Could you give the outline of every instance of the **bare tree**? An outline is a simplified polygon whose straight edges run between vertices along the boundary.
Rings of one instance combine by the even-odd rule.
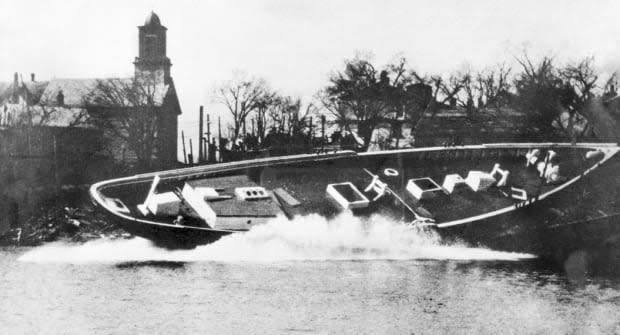
[[[413,75],[413,71],[408,69],[408,63],[406,58],[400,56],[394,63],[388,64],[387,68],[389,75],[390,73],[393,77],[391,84],[393,86],[400,86],[402,87],[412,83],[414,79]]]
[[[153,162],[161,117],[161,109],[166,89],[165,85],[161,82],[149,77],[142,77],[138,78],[98,80],[95,88],[86,98],[85,102],[90,112],[91,122],[95,125],[127,143],[129,149],[136,153],[138,168],[143,169],[150,168]]]
[[[471,76],[467,73],[454,73],[445,78],[440,75],[422,76],[415,72],[412,72],[414,78],[420,83],[426,84],[432,88],[432,98],[428,108],[429,108],[433,115],[444,105],[450,102],[454,99],[458,101],[458,96],[465,87],[466,83],[471,80]]]
[[[335,111],[345,114],[338,117],[341,119],[352,117],[357,125],[357,132],[364,140],[364,146],[367,147],[370,143],[371,135],[375,127],[379,124],[390,108],[389,102],[385,99],[386,97],[385,92],[382,87],[378,72],[372,64],[366,59],[357,58],[352,60],[347,61],[343,72],[334,74],[330,80],[331,84],[326,88],[331,104],[338,107]]]
[[[563,77],[575,90],[580,100],[584,102],[593,97],[597,82],[599,77],[594,68],[594,57],[589,56],[576,63],[571,63],[564,67],[560,72]]]
[[[81,107],[75,107],[59,105],[58,100],[47,96],[42,96],[37,103],[25,106],[25,112],[18,115],[14,121],[14,125],[22,125],[34,127],[40,127],[54,125],[60,125],[67,129],[86,124],[88,120],[88,114],[86,109]]]
[[[559,105],[556,92],[561,83],[551,57],[545,55],[536,65],[534,62],[525,51],[521,57],[515,57],[516,61],[520,64],[522,71],[515,76],[515,85],[518,97],[518,108],[528,113],[532,114],[532,125],[552,130],[552,123],[557,118]]]
[[[268,124],[267,125],[268,120],[267,118],[268,110],[271,106],[274,100],[273,96],[264,96],[257,104],[255,116],[257,129],[257,135],[261,142],[263,141],[266,135]]]
[[[515,80],[516,94],[516,107],[528,114],[529,128],[536,133],[553,138],[558,135],[556,130],[560,130],[574,141],[576,135],[573,129],[576,113],[580,106],[579,98],[572,84],[563,78],[562,71],[555,66],[552,58],[546,55],[538,62],[534,63],[525,51],[523,56],[516,59],[523,71],[517,75]],[[567,111],[569,116],[567,123],[563,116]]]
[[[364,142],[363,149],[368,147],[374,130],[381,122],[388,121],[392,122],[406,110],[411,94],[407,95],[407,84],[414,81],[414,74],[408,69],[406,60],[401,58],[385,67],[383,71],[378,71],[367,58],[359,57],[346,61],[344,71],[333,74],[330,79],[330,85],[319,95],[319,99],[325,109],[337,117],[337,121],[347,130],[351,124],[357,125],[357,132]]]
[[[295,108],[294,104],[295,106],[298,102],[300,105],[300,101],[296,101],[290,97],[276,96],[272,99],[270,106],[267,109],[267,113],[269,118],[268,123],[270,121],[271,127],[276,129],[282,133],[285,131],[285,125],[287,121],[287,117],[290,109]]]
[[[302,103],[300,98],[295,98],[288,96],[276,96],[269,107],[268,112],[272,125],[280,130],[280,132],[286,132],[290,135],[300,135],[307,126],[307,118],[317,111],[316,107],[312,104],[309,104],[302,108]]]
[[[478,73],[476,79],[478,83],[479,97],[479,107],[484,107],[480,104],[491,105],[498,109],[503,104],[508,103],[507,98],[511,88],[510,79],[512,68],[507,66],[504,62],[501,64],[496,66],[496,68]]]
[[[458,102],[458,97],[459,93],[463,90],[470,77],[465,73],[454,73],[449,76],[447,80],[442,80],[439,84],[441,95],[441,99],[440,104],[444,104],[451,101],[452,99],[456,99]]]
[[[560,73],[564,80],[566,85],[571,87],[571,89],[574,94],[570,94],[571,99],[570,103],[566,104],[568,112],[568,120],[566,128],[574,143],[576,140],[577,134],[574,133],[574,125],[577,120],[582,118],[580,114],[585,106],[588,100],[594,96],[594,91],[598,79],[598,75],[594,69],[594,57],[590,56],[585,58],[578,62],[569,64],[560,71]]]
[[[339,126],[341,130],[345,130],[349,131],[350,116],[348,112],[346,107],[335,97],[331,95],[325,90],[321,90],[316,94],[315,99],[320,102],[323,109],[336,118],[335,122]]]
[[[268,88],[266,82],[262,79],[251,78],[242,73],[237,73],[233,79],[223,84],[215,90],[215,99],[220,103],[224,104],[233,117],[233,131],[232,138],[233,142],[239,137],[241,130],[245,123],[248,117],[252,112],[256,111],[268,101],[273,95]]]
[[[462,99],[457,96],[459,103],[466,108],[469,115],[473,112],[475,103],[476,96],[480,94],[478,92],[478,88],[476,85],[475,79],[470,71],[468,71],[463,74],[463,82],[462,80],[463,87],[462,91],[464,94],[464,99]]]
[[[311,130],[312,125],[309,123],[312,116],[317,113],[317,108],[311,103],[306,105],[303,109],[299,99],[297,103],[293,105],[294,108],[289,109],[289,133],[292,135],[304,135],[305,129]]]
[[[605,82],[605,84],[603,88],[603,94],[608,97],[612,97],[617,95],[618,83],[618,74],[617,72],[613,72]]]

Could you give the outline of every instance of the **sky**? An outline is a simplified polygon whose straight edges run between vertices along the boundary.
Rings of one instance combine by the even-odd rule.
[[[0,0],[0,81],[11,81],[14,72],[20,72],[26,80],[34,72],[38,80],[57,78],[91,78],[132,76],[133,61],[138,51],[138,29],[152,9],[168,29],[168,56],[173,63],[172,72],[183,112],[179,124],[189,135],[196,131],[199,105],[214,115],[225,113],[224,107],[214,101],[213,90],[239,70],[266,79],[271,88],[283,94],[301,97],[307,103],[317,91],[327,85],[330,74],[343,68],[344,61],[359,53],[372,54],[374,63],[380,67],[399,56],[405,56],[413,68],[422,73],[448,73],[468,67],[477,70],[503,62],[512,63],[525,47],[533,57],[552,55],[560,62],[575,61],[587,56],[594,56],[600,71],[610,73],[620,69],[620,23],[617,18],[620,8],[620,1],[480,0],[476,1],[450,0],[338,0],[332,1],[310,0],[203,0],[199,1],[117,0]]]

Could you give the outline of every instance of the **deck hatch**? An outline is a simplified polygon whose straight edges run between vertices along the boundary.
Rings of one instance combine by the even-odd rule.
[[[345,209],[364,208],[368,206],[369,202],[365,195],[358,190],[351,182],[343,182],[345,183],[328,184],[326,191],[329,198],[337,203],[341,207]]]
[[[443,193],[443,188],[436,183],[435,181],[428,177],[423,178],[410,179],[407,184],[406,190],[414,197],[419,200],[421,200],[435,197],[439,193]]]
[[[443,183],[442,186],[446,191],[449,195],[455,192],[463,189],[467,189],[469,188],[465,180],[458,174],[449,174],[447,175],[446,175]]]

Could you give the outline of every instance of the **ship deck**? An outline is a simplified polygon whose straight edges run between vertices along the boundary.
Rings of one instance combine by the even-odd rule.
[[[528,198],[545,193],[559,185],[545,185],[535,167],[526,168],[524,153],[528,150],[503,150],[491,149],[449,150],[405,155],[388,154],[373,156],[352,156],[332,160],[310,161],[233,169],[190,179],[169,179],[158,186],[157,193],[182,188],[185,181],[193,187],[209,187],[217,189],[221,195],[230,195],[229,199],[207,201],[218,217],[257,217],[268,218],[286,212],[275,197],[258,201],[245,201],[234,198],[234,188],[260,186],[270,191],[280,188],[300,205],[295,214],[310,214],[315,213],[328,217],[338,214],[343,209],[333,205],[326,193],[326,187],[330,184],[349,182],[363,192],[376,175],[389,186],[390,191],[397,196],[385,195],[378,201],[372,201],[367,210],[356,210],[359,215],[387,214],[398,219],[412,219],[412,214],[406,207],[412,208],[419,216],[433,218],[437,224],[480,215],[511,206],[524,200],[511,197],[511,186],[525,191]],[[443,184],[446,175],[457,174],[464,178],[472,171],[490,172],[495,164],[510,172],[508,188],[500,188],[493,186],[483,190],[474,191],[466,187],[451,194],[439,191],[435,197],[418,200],[405,188],[410,179],[429,178],[439,185]],[[565,178],[572,178],[589,168],[594,162],[585,158],[587,148],[553,148],[558,154],[561,173]],[[135,207],[143,201],[143,194],[147,193],[150,181],[119,188],[114,193],[123,200],[133,215],[140,216]],[[364,194],[368,199],[373,200],[376,194],[371,191]],[[397,171],[396,177],[385,173],[387,168]],[[170,222],[171,218],[163,219]]]
[[[326,185],[334,183],[351,182],[362,192],[373,179],[366,169],[373,174],[379,175],[381,180],[409,206],[422,216],[429,216],[439,223],[479,215],[510,206],[522,201],[511,197],[510,186],[524,190],[529,197],[544,193],[558,186],[545,184],[539,177],[538,171],[533,167],[526,168],[524,156],[512,156],[492,158],[479,158],[439,161],[430,163],[418,160],[403,161],[402,157],[394,156],[368,164],[361,163],[359,167],[335,166],[328,164],[321,164],[314,166],[288,166],[268,168],[254,178],[254,182],[269,189],[279,187],[283,188],[302,203],[306,213],[318,212],[324,215],[332,215],[338,212],[326,199],[325,191]],[[475,191],[465,188],[451,194],[441,193],[430,199],[416,200],[406,189],[407,182],[411,179],[428,177],[441,186],[447,174],[458,174],[465,178],[469,171],[476,170],[490,172],[496,163],[500,164],[501,168],[510,171],[509,188],[491,187],[485,190]],[[561,159],[560,167],[564,177],[572,178],[587,168],[587,162],[584,158],[584,152],[572,150],[560,151]],[[393,199],[393,201],[382,201],[383,207],[402,207],[402,211],[407,212],[401,202]],[[388,176],[384,174],[385,169],[395,169],[399,176]],[[371,199],[376,195],[369,191],[366,196]]]

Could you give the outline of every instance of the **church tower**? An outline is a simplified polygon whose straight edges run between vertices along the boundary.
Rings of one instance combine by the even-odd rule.
[[[159,17],[152,11],[147,17],[143,26],[139,26],[139,53],[134,62],[136,77],[147,75],[154,75],[157,79],[161,78],[167,84],[171,83],[170,70],[171,64],[170,60],[166,55],[166,34],[167,28],[161,24]]]

